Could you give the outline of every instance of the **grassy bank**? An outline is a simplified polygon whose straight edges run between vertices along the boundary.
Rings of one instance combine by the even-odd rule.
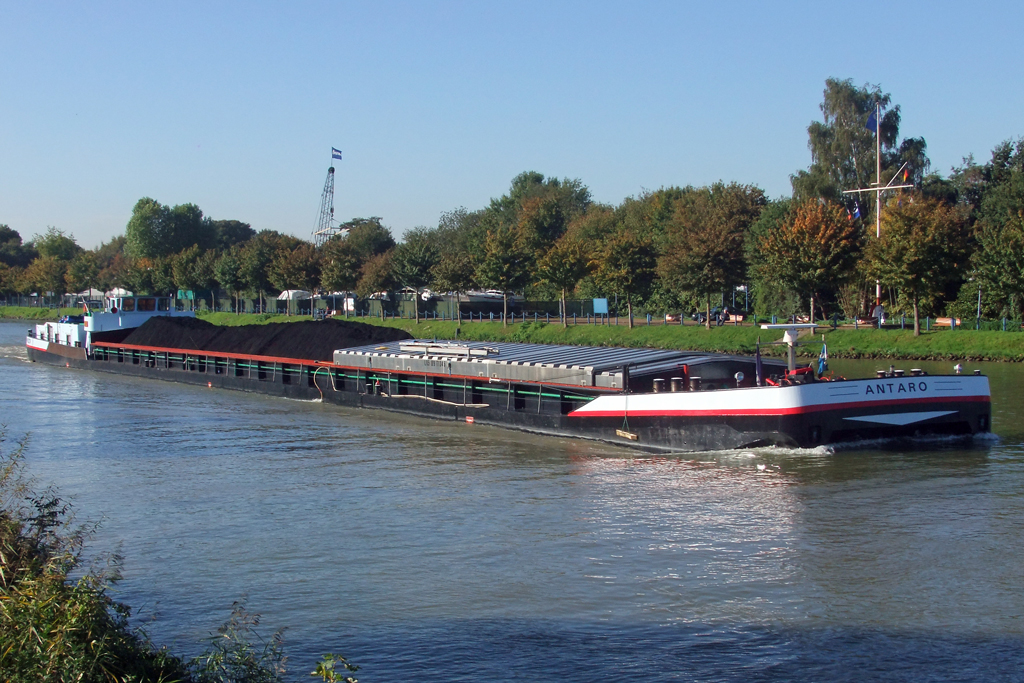
[[[759,336],[763,344],[781,338],[780,334],[751,326],[730,326],[714,327],[710,330],[694,325],[681,326],[639,325],[630,331],[626,326],[578,325],[565,328],[556,323],[518,323],[505,327],[495,322],[474,322],[461,324],[458,338],[475,341],[507,341],[550,344],[603,345],[694,350],[716,352],[753,353]],[[998,331],[948,330],[924,332],[915,338],[911,330],[862,328],[833,330],[824,327],[802,338],[809,342],[825,337],[831,357],[921,360],[971,360],[1024,361],[1024,334]],[[359,322],[400,328],[419,338],[455,339],[457,324],[450,321],[422,321],[418,324],[408,319],[359,318]],[[201,316],[214,324],[232,325],[290,321],[309,318],[218,313]],[[811,343],[799,348],[802,356],[817,357],[821,345]],[[782,347],[761,347],[766,355],[782,355]]]
[[[82,308],[66,308],[54,309],[37,307],[17,306],[0,306],[0,319],[13,320],[57,321],[62,315],[77,315],[82,313]]]
[[[571,325],[565,329],[559,323],[521,322],[504,327],[498,322],[463,322],[458,338],[475,341],[506,341],[549,344],[604,345],[752,354],[759,336],[763,344],[777,340],[782,335],[751,326],[730,326],[714,327],[710,330],[694,325],[638,325],[631,331],[624,325]],[[858,329],[821,327],[816,332],[816,339],[824,335],[832,357],[920,360],[969,360],[1024,361],[1024,334],[1014,332],[963,330],[933,330],[915,338],[911,330],[862,328]],[[432,320],[417,323],[408,319],[357,318],[359,322],[400,328],[419,338],[455,339],[456,322]],[[275,314],[202,313],[200,317],[214,324],[228,326],[309,320],[309,316],[290,316]],[[23,307],[0,307],[0,318],[24,320],[56,320],[60,315],[79,314],[79,309],[54,309]],[[801,356],[817,356],[821,348],[816,343],[800,347]],[[782,355],[782,348],[762,346],[765,355]]]

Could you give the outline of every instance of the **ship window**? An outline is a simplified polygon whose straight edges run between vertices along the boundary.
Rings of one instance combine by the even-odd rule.
[[[135,298],[122,298],[121,301],[121,308],[122,312],[131,312],[135,310]]]
[[[162,311],[170,311],[170,298],[159,298],[157,301],[157,310]]]
[[[147,311],[147,312],[156,310],[156,300],[153,298],[138,298],[137,301],[137,310],[140,311]]]

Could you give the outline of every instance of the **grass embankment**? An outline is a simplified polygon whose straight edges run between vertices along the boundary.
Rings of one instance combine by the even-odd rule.
[[[758,327],[726,325],[709,330],[697,325],[637,325],[632,331],[624,325],[570,325],[567,329],[556,323],[517,323],[504,327],[498,322],[463,322],[457,338],[474,341],[505,341],[550,344],[602,345],[675,349],[752,354],[760,336],[764,355],[783,355],[783,347],[765,345],[782,337],[778,332],[762,330]],[[831,357],[921,360],[969,360],[1024,361],[1024,334],[1011,332],[962,330],[932,330],[914,338],[912,330],[862,328],[858,329],[820,327],[815,334],[800,337],[809,344],[797,348],[803,357],[816,357],[821,349],[817,343],[824,335]],[[422,321],[418,324],[408,319],[357,318],[359,322],[400,328],[419,338],[455,339],[457,324],[451,321]],[[221,325],[235,325],[293,321],[309,317],[217,313],[203,315],[204,320]]]
[[[713,327],[710,331],[697,325],[648,325],[640,323],[630,331],[626,325],[574,325],[564,328],[558,323],[520,322],[504,327],[499,322],[463,322],[458,338],[475,341],[506,341],[551,344],[603,345],[690,350],[752,354],[759,336],[764,344],[777,340],[781,335],[752,326],[731,326]],[[817,340],[824,334],[832,357],[922,360],[969,360],[1024,361],[1024,335],[1015,332],[935,329],[915,337],[910,329],[841,328],[835,331],[823,326],[816,331]],[[406,319],[352,318],[361,322],[400,328],[419,338],[455,339],[456,322],[435,320],[416,322]],[[220,312],[199,314],[202,318],[214,324],[228,326],[309,320],[309,316],[274,314],[237,314]],[[55,320],[62,315],[78,315],[81,309],[73,308],[52,309],[29,307],[0,306],[0,319]],[[802,356],[816,356],[820,349],[813,343],[799,348]],[[782,348],[762,345],[762,352],[767,355],[782,355]],[[810,334],[801,338],[811,342]]]
[[[0,306],[0,319],[15,320],[57,321],[61,316],[68,315],[78,315],[82,313],[82,308],[65,308],[55,309],[36,307],[20,306]]]

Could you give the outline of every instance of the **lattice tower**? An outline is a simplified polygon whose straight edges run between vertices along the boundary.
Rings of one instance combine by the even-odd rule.
[[[318,222],[313,234],[314,247],[319,248],[333,237],[342,233],[334,223],[333,211],[335,168],[331,166],[328,171],[321,199]]]

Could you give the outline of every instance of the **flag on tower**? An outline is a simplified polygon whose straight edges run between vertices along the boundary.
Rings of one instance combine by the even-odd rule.
[[[332,147],[332,159],[337,159],[341,160],[342,158],[342,151]]]
[[[877,108],[871,112],[868,118],[865,127],[871,131],[876,132],[877,124]]]
[[[855,208],[853,214],[853,218],[858,219],[862,216],[861,215],[859,208],[859,204],[855,203]]]

